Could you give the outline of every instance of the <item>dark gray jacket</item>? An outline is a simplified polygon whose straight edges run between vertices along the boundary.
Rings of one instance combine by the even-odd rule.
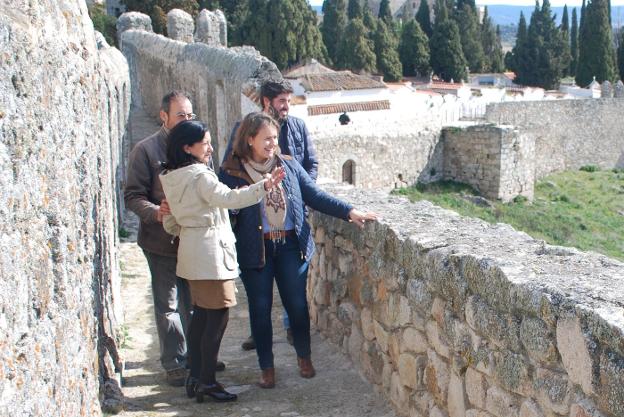
[[[166,152],[168,132],[162,127],[158,131],[136,144],[130,153],[127,171],[127,179],[124,191],[125,206],[135,213],[140,219],[137,243],[143,250],[164,256],[177,257],[178,239],[165,232],[162,223],[158,222],[156,217],[161,200],[165,197],[158,175],[162,172],[161,163],[166,160]]]

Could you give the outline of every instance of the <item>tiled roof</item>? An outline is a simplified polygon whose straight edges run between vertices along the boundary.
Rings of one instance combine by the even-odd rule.
[[[390,109],[390,104],[389,100],[378,100],[380,101],[357,102],[328,104],[324,105],[318,105],[308,106],[308,115],[312,116],[317,115],[337,113],[348,112],[364,111],[385,110]]]
[[[335,71],[321,64],[317,60],[312,59],[308,64],[304,65],[300,65],[292,68],[282,74],[286,78],[290,78],[290,79],[302,77],[306,75],[313,74],[335,73]]]
[[[302,85],[307,92],[335,91],[346,90],[371,89],[386,88],[385,84],[368,77],[352,73],[348,71],[342,71],[333,73],[319,74],[312,74],[306,75],[300,79]]]

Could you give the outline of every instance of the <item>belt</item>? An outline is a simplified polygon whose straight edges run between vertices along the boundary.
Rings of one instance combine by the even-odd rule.
[[[294,228],[290,230],[279,230],[271,232],[264,233],[263,235],[265,240],[278,239],[284,238],[288,236],[294,236],[295,234]]]

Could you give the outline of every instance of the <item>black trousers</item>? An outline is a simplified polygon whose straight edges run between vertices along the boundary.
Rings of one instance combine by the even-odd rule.
[[[194,305],[193,314],[189,328],[188,341],[188,359],[191,377],[197,378],[201,383],[209,385],[216,383],[216,367],[218,355],[221,343],[229,318],[229,308],[215,309],[207,309]]]

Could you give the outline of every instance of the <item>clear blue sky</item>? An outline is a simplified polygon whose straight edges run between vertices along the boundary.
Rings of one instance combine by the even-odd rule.
[[[529,6],[533,6],[535,4],[535,0],[476,0],[476,3],[480,5],[505,4],[506,5]],[[551,6],[557,7],[562,6],[566,4],[570,7],[573,6],[581,6],[583,0],[550,0]],[[611,3],[612,6],[620,6],[624,5],[624,0],[612,0]],[[312,5],[322,6],[323,0],[307,0]]]

